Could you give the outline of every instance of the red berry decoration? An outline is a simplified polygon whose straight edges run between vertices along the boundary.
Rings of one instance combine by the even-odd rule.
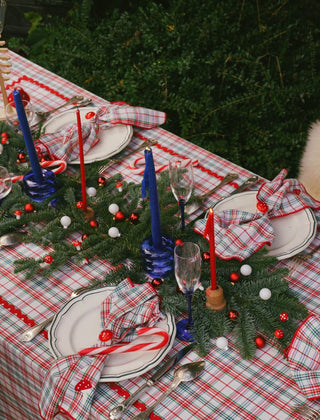
[[[240,274],[236,272],[232,272],[230,275],[230,278],[231,282],[238,282],[240,279]]]
[[[15,90],[18,90],[20,94],[21,100],[23,101],[30,102],[30,97],[28,93],[20,87],[16,87]],[[8,100],[11,104],[12,101],[12,106],[14,106],[13,92],[11,92],[8,96]]]
[[[98,227],[99,225],[97,221],[95,220],[91,220],[89,223],[91,227]]]
[[[279,339],[282,339],[284,337],[284,333],[281,329],[277,329],[274,333],[275,337]]]
[[[183,245],[183,241],[181,239],[177,239],[175,242],[176,245]]]
[[[84,202],[82,201],[78,201],[76,204],[77,208],[79,209],[83,209],[84,207]]]
[[[17,163],[25,163],[26,161],[26,153],[22,151],[19,151],[18,155],[17,156]]]
[[[121,221],[125,220],[125,214],[121,211],[120,210],[116,212],[113,218],[116,221]]]
[[[256,347],[260,349],[264,347],[266,343],[264,338],[261,336],[257,336],[255,339],[255,341]]]
[[[164,279],[162,278],[156,278],[154,279],[153,279],[151,283],[154,288],[156,288],[160,286],[164,281]]]
[[[82,379],[82,380],[78,382],[75,386],[75,390],[77,391],[81,391],[92,388],[92,386],[91,382],[87,379]]]
[[[210,261],[210,253],[208,252],[203,252],[202,257],[203,261],[206,262]]]
[[[288,319],[289,318],[287,313],[286,312],[282,312],[281,314],[280,312],[279,319],[282,321],[287,321]]]
[[[129,218],[130,222],[134,224],[138,223],[139,219],[139,215],[133,212],[133,213],[130,214]]]
[[[51,264],[53,261],[53,257],[50,255],[46,255],[44,258],[44,262],[48,264]]]
[[[112,331],[107,329],[108,330],[104,330],[100,332],[99,336],[99,340],[103,342],[106,342],[112,339],[113,335]]]
[[[88,238],[88,234],[84,233],[82,236],[82,241],[83,241]]]
[[[34,211],[34,207],[31,203],[27,203],[24,207],[25,212],[30,213]]]
[[[256,206],[258,210],[259,211],[263,213],[266,213],[268,210],[268,206],[267,204],[260,201],[258,201]]]
[[[105,178],[101,176],[101,177],[98,178],[98,185],[101,187],[105,185],[107,181],[106,178]]]
[[[239,312],[235,310],[230,310],[227,315],[230,320],[234,321],[238,318],[239,314]]]
[[[95,116],[95,112],[91,112],[93,111],[86,113],[85,116],[86,119],[90,119],[94,117]]]

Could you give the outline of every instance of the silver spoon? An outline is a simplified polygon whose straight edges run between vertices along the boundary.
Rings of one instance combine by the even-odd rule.
[[[205,360],[194,362],[183,365],[176,370],[174,374],[174,378],[166,392],[163,393],[159,398],[156,403],[143,412],[132,418],[132,420],[144,420],[148,419],[150,415],[157,405],[164,399],[174,390],[176,389],[181,382],[187,382],[192,380],[198,377],[203,370],[205,366]]]
[[[14,232],[12,233],[6,234],[1,236],[0,239],[0,248],[8,247],[13,246],[19,243],[22,243],[23,241],[23,237],[28,233],[24,232]]]
[[[80,95],[76,95],[72,97],[63,104],[59,106],[48,111],[40,112],[42,111],[36,111],[35,114],[41,119],[47,118],[50,114],[72,103],[82,101],[84,100],[84,97]]]

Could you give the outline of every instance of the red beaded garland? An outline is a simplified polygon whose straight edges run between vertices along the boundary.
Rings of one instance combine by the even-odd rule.
[[[111,330],[106,329],[106,330],[101,331],[99,335],[99,340],[103,342],[105,342],[111,340],[113,336],[113,334]]]
[[[279,339],[282,339],[284,337],[284,333],[281,329],[277,329],[274,333],[275,337]]]
[[[266,343],[264,338],[260,336],[257,336],[255,339],[255,341],[256,347],[260,349],[264,347]]]
[[[287,321],[288,319],[289,318],[287,313],[286,312],[282,312],[281,314],[280,312],[279,319],[282,321]]]
[[[27,203],[24,207],[25,212],[30,213],[34,211],[34,207],[31,203]]]

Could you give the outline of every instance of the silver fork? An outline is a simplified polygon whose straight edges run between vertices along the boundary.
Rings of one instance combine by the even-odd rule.
[[[155,139],[151,139],[146,141],[136,149],[121,158],[111,158],[106,164],[101,166],[98,170],[98,174],[101,175],[112,165],[118,163],[119,163],[125,158],[139,151],[144,149],[149,146],[152,146],[158,142],[159,141]]]
[[[59,106],[48,111],[36,111],[35,114],[41,119],[47,118],[50,114],[70,104],[75,102],[79,102],[84,100],[84,97],[80,95],[76,95],[72,97],[63,104]]]
[[[296,414],[301,416],[306,420],[314,420],[318,419],[320,415],[320,411],[319,409],[315,409],[306,403],[301,403],[303,404],[299,404],[293,407],[292,412],[292,414]]]

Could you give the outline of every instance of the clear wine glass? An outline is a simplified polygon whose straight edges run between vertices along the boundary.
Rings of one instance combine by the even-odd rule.
[[[169,170],[170,184],[172,192],[174,196],[179,203],[180,210],[181,214],[181,227],[183,231],[185,227],[184,211],[185,205],[190,198],[192,192],[193,186],[193,167],[191,159],[176,158],[169,160]]]
[[[6,114],[6,120],[9,125],[17,132],[21,133],[20,123],[18,117],[14,101],[10,101],[6,106],[5,110]],[[24,108],[26,116],[30,128],[31,130],[33,119],[34,121],[34,111],[33,107],[31,103],[25,100],[22,100],[22,104]]]
[[[199,246],[192,242],[185,242],[175,246],[174,253],[174,267],[176,280],[181,290],[186,296],[188,304],[188,317],[179,321],[177,324],[177,338],[189,342],[194,341],[193,331],[192,308],[192,296],[194,291],[199,285],[201,270],[201,255]]]
[[[10,192],[12,188],[12,181],[8,171],[5,167],[1,166],[0,167],[0,199],[2,199],[7,196]]]

